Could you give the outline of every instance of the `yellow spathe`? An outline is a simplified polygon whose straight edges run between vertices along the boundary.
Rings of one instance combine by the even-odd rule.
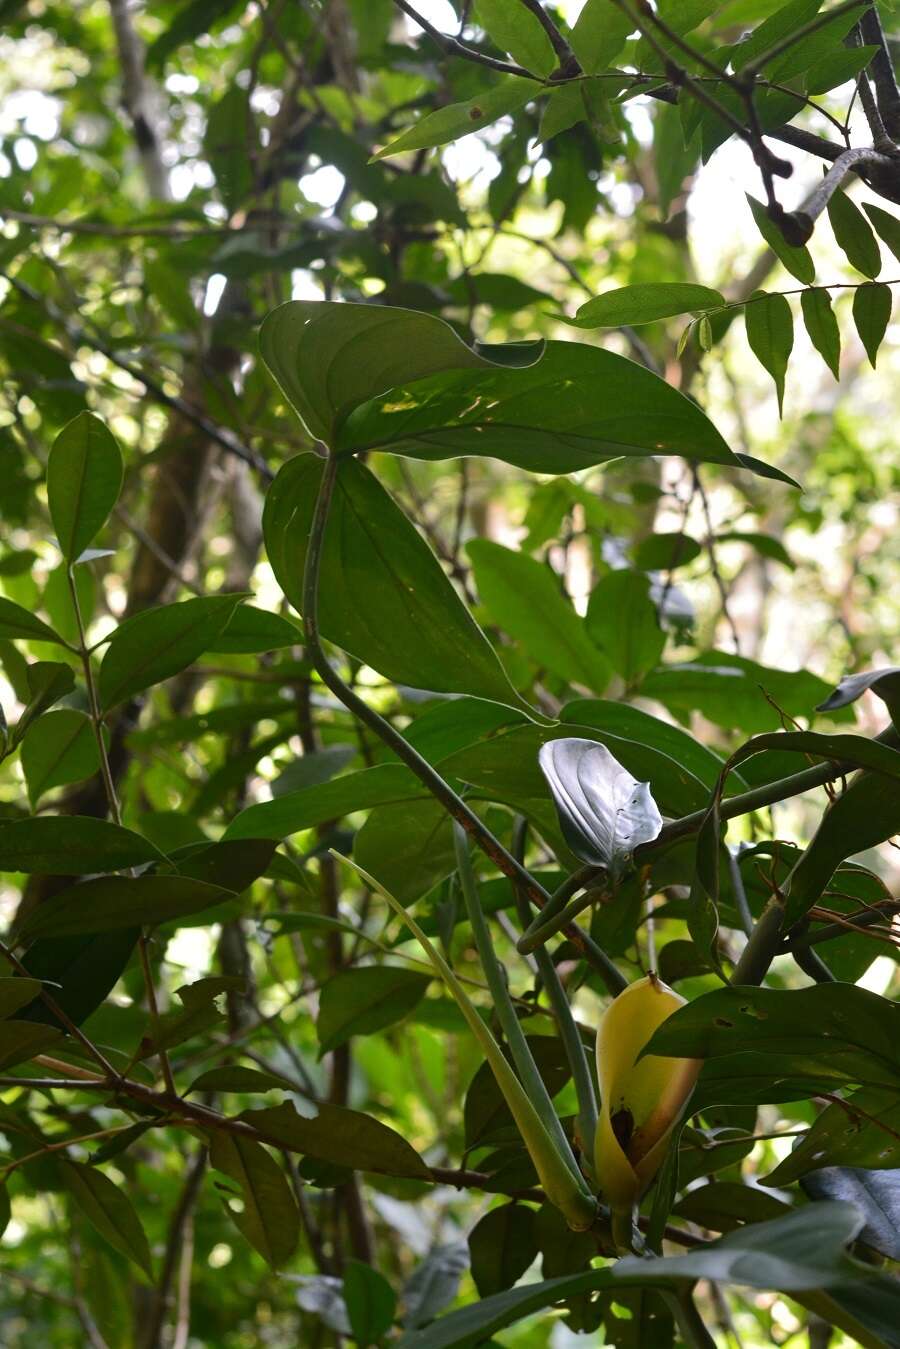
[[[640,1053],[658,1027],[686,1001],[652,974],[632,984],[609,1005],[600,1022],[597,1035],[597,1063],[601,1102],[595,1145],[595,1170],[600,1189],[613,1210],[628,1211],[643,1194],[664,1159],[671,1132],[690,1096],[702,1063],[698,1060],[648,1056],[638,1061]]]

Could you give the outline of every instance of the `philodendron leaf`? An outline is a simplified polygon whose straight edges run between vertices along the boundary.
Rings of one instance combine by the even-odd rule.
[[[47,471],[47,491],[50,514],[63,555],[70,565],[86,549],[106,521],[118,498],[123,478],[122,456],[117,443],[101,419],[83,411],[66,425],[58,435],[49,455]]]
[[[435,316],[401,308],[330,302],[289,301],[272,311],[262,323],[259,340],[262,359],[310,435],[329,444],[338,425],[351,409],[397,385],[447,370],[488,367],[494,363],[466,345],[449,325]],[[529,350],[519,346],[520,358],[534,360],[542,348],[538,343]]]
[[[878,1169],[888,1169],[900,1177],[900,1083],[896,1090],[865,1088],[834,1101],[816,1118],[808,1132],[799,1139],[793,1149],[763,1181],[765,1185],[779,1187],[788,1185],[812,1171],[827,1167],[846,1169],[864,1169],[867,1175]]]
[[[323,635],[395,682],[427,690],[469,694],[522,707],[490,643],[474,621],[428,545],[371,471],[352,458],[340,463],[324,540],[319,591],[320,622]],[[267,496],[263,523],[267,552],[278,582],[295,608],[302,613],[304,569],[313,512],[324,462],[315,454],[300,454],[283,466]]]
[[[563,474],[622,456],[682,455],[693,461],[722,463],[779,478],[778,471],[733,453],[700,408],[646,368],[603,349],[572,342],[518,343],[469,349],[441,319],[414,311],[377,306],[299,301],[280,306],[263,323],[259,342],[264,360],[309,432],[338,450],[356,453],[376,448],[421,459],[445,459],[462,455],[491,456],[530,470]]]
[[[548,742],[539,751],[539,762],[552,794],[566,841],[576,855],[589,864],[604,867],[614,876],[622,875],[635,848],[656,838],[662,827],[662,818],[648,784],[638,782],[602,744],[579,738],[566,738]]]

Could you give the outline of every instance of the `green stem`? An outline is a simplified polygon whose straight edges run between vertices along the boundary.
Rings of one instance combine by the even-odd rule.
[[[121,811],[102,732],[102,716],[78,594],[74,576],[74,565],[68,564],[67,577],[79,638],[79,651],[88,695],[90,716],[98,752],[101,776],[110,813],[115,824],[122,826]],[[161,1019],[150,962],[146,931],[142,928],[138,940],[139,956],[146,993],[149,1015],[155,1042],[159,1047],[161,1038]],[[165,1048],[158,1047],[157,1054],[166,1089],[172,1096],[177,1094],[170,1062]]]
[[[550,896],[531,874],[503,846],[490,830],[443,778],[396,729],[343,681],[331,665],[321,643],[318,615],[318,593],[325,534],[338,468],[337,456],[329,451],[326,456],[311,526],[303,579],[303,627],[306,652],[323,682],[347,708],[376,734],[415,775],[515,887],[519,887],[535,907],[541,908],[549,902]],[[584,934],[574,927],[567,934],[605,981],[612,994],[620,992],[625,981],[602,951]]]
[[[511,1000],[506,982],[493,948],[492,938],[480,904],[466,836],[460,825],[454,822],[453,831],[460,884],[480,961],[483,968],[498,1020],[523,1085],[545,1128],[576,1178],[582,1179],[572,1150],[533,1057]]]
[[[546,991],[571,1071],[578,1101],[577,1131],[584,1162],[590,1166],[592,1162],[593,1143],[597,1126],[597,1100],[583,1042],[553,959],[544,945],[535,948],[534,957],[541,980]],[[517,894],[516,901],[521,922],[527,920],[529,911],[523,897]]]
[[[693,1285],[688,1284],[676,1291],[659,1289],[671,1309],[683,1340],[690,1349],[717,1349],[716,1343],[703,1321],[698,1311],[692,1295]]]
[[[782,926],[784,919],[784,905],[780,896],[772,896],[753,930],[733,972],[731,979],[732,986],[761,984],[779,948]]]

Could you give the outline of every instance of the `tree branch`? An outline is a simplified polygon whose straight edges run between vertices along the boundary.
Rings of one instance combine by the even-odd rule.
[[[420,26],[425,33],[433,40],[446,55],[455,55],[469,61],[504,73],[534,80],[539,83],[543,83],[540,77],[533,74],[519,65],[490,56],[470,47],[458,39],[443,33],[422,16],[405,0],[393,0],[398,8]]]
[[[895,141],[900,141],[900,91],[890,51],[877,7],[873,5],[861,16],[860,31],[864,43],[878,48],[871,61],[868,69],[875,87],[878,106],[887,133]]]

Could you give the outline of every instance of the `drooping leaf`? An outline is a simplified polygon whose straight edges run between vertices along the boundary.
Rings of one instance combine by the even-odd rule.
[[[0,977],[0,1020],[10,1017],[34,999],[40,992],[41,984],[37,979],[24,978]]]
[[[499,48],[509,53],[516,62],[532,73],[544,76],[548,76],[558,62],[548,35],[536,16],[519,5],[517,0],[477,0],[476,18]]]
[[[540,765],[550,787],[566,840],[575,854],[592,865],[605,867],[613,876],[622,874],[636,846],[656,838],[662,826],[662,818],[647,783],[640,783],[616,760],[606,747],[589,740],[567,738],[551,741],[540,750]]]
[[[565,679],[600,694],[609,682],[609,665],[588,635],[585,624],[561,589],[561,583],[546,566],[523,554],[486,539],[471,540],[467,547],[480,597],[491,617],[506,633],[520,642],[536,663]]]
[[[788,361],[793,345],[793,319],[789,303],[781,294],[757,292],[746,303],[744,311],[747,336],[751,349],[775,382],[780,416],[783,410],[784,385]]]
[[[21,935],[26,940],[42,937],[58,938],[91,933],[112,932],[140,925],[154,925],[198,914],[232,897],[230,891],[189,878],[160,876],[121,877],[117,876],[89,880],[58,893],[31,911],[22,926]]]
[[[149,1245],[138,1215],[124,1190],[102,1172],[94,1167],[73,1161],[66,1161],[61,1164],[61,1171],[70,1194],[80,1210],[106,1241],[130,1260],[149,1277],[153,1277]]]
[[[0,1021],[0,1071],[5,1071],[21,1063],[27,1062],[37,1055],[44,1053],[60,1039],[60,1031],[47,1025],[41,1025],[25,1020],[12,1019]]]
[[[60,645],[65,645],[63,638],[50,626],[29,610],[0,595],[0,639],[11,640],[45,641]]]
[[[574,325],[583,328],[637,326],[670,316],[722,308],[726,301],[718,291],[693,283],[658,282],[634,284],[608,291],[584,303],[577,310]]]
[[[205,157],[213,168],[220,194],[229,212],[234,211],[245,199],[253,184],[253,168],[248,143],[253,141],[253,115],[247,90],[236,84],[231,84],[219,100],[211,106],[208,113],[204,146]]]
[[[844,676],[832,693],[816,707],[817,711],[827,712],[839,709],[852,704],[866,691],[871,689],[888,707],[895,722],[900,718],[900,667],[886,667],[881,669]]]
[[[323,550],[319,596],[322,634],[393,681],[428,690],[475,694],[496,701],[517,703],[516,697],[489,642],[469,614],[425,541],[368,468],[349,458],[340,464]],[[263,529],[269,558],[280,585],[298,612],[303,610],[302,583],[312,514],[322,470],[322,461],[311,453],[292,458],[282,469],[267,496]]]
[[[815,265],[806,245],[792,245],[786,241],[777,223],[771,220],[763,204],[747,193],[747,200],[757,227],[763,238],[769,245],[787,271],[805,285],[811,285],[815,276]]]
[[[225,1206],[236,1225],[251,1244],[275,1270],[289,1261],[297,1244],[300,1221],[296,1203],[283,1169],[263,1146],[250,1138],[217,1130],[210,1133],[210,1161],[212,1166],[238,1183],[241,1190],[242,1206],[239,1211],[232,1209],[225,1198]]]
[[[897,259],[900,260],[900,219],[872,203],[864,202],[863,208],[878,235]]]
[[[648,578],[633,571],[624,569],[611,572],[599,581],[591,593],[585,623],[589,636],[608,658],[613,668],[629,688],[640,682],[641,677],[654,667],[661,657],[665,646],[666,636],[660,625],[657,607],[649,597],[650,585]]]
[[[50,514],[64,558],[71,564],[87,548],[106,521],[117,501],[122,484],[123,468],[121,452],[115,439],[102,421],[88,412],[82,412],[65,426],[56,438],[48,459],[47,476],[47,491]]]
[[[487,1297],[513,1286],[530,1266],[538,1251],[535,1229],[535,1215],[533,1210],[521,1204],[511,1203],[493,1209],[483,1216],[470,1233],[468,1239],[472,1276],[481,1297]]]
[[[138,940],[139,928],[131,927],[112,933],[35,941],[22,956],[22,962],[29,975],[46,982],[54,1001],[76,1025],[81,1025],[105,1000],[127,967]],[[23,1019],[61,1027],[61,1023],[42,998],[37,997],[22,1012]]]
[[[58,662],[40,661],[28,665],[24,673],[28,691],[28,700],[25,707],[12,731],[10,748],[14,748],[20,743],[28,729],[42,713],[74,689],[74,676],[69,666]]]
[[[840,351],[840,333],[838,323],[833,311],[828,291],[820,288],[812,288],[803,290],[801,297],[801,306],[806,330],[812,344],[822,357],[836,379],[839,379]]]
[[[878,351],[890,321],[892,306],[892,295],[890,287],[883,283],[867,283],[857,288],[853,301],[853,315],[858,334],[873,368],[876,366]]]
[[[429,976],[402,967],[382,965],[359,968],[338,972],[325,984],[320,997],[317,1030],[321,1055],[334,1049],[356,1035],[370,1035],[401,1020],[415,1007],[424,995],[430,981]]]
[[[369,1265],[354,1259],[347,1261],[344,1272],[343,1289],[344,1300],[352,1332],[361,1349],[365,1349],[380,1341],[393,1322],[397,1304],[396,1295],[384,1275]]]
[[[377,153],[376,160],[405,152],[431,148],[446,144],[491,124],[501,117],[522,107],[539,93],[541,86],[534,81],[516,75],[506,75],[502,79],[473,98],[441,108],[421,118]]]
[[[19,821],[0,821],[0,870],[43,874],[70,875],[117,871],[123,868],[161,860],[162,854],[145,838],[112,822],[92,817],[64,816],[39,816]]]
[[[253,1125],[267,1141],[276,1146],[344,1167],[350,1159],[353,1169],[416,1179],[429,1179],[429,1169],[419,1155],[399,1133],[369,1115],[325,1102],[318,1103],[316,1114],[309,1117],[298,1114],[293,1105],[286,1102],[279,1106],[245,1111],[239,1118]]]
[[[204,652],[228,623],[244,596],[238,593],[186,600],[137,613],[123,622],[113,634],[100,666],[98,681],[98,692],[102,707],[107,711],[136,694],[186,669]]]
[[[687,564],[699,557],[702,551],[701,545],[690,536],[680,531],[652,533],[638,543],[634,552],[635,565],[643,571],[668,571]]]
[[[404,1320],[406,1327],[411,1330],[428,1322],[456,1296],[462,1276],[469,1264],[469,1254],[467,1246],[459,1241],[447,1245],[439,1246],[430,1252],[411,1274],[402,1291],[402,1298],[406,1310]]]
[[[876,278],[881,270],[881,258],[879,245],[870,225],[863,214],[847,194],[838,189],[830,198],[827,209],[829,218],[836,241],[853,267],[871,279]]]
[[[89,716],[74,709],[62,708],[49,711],[32,725],[22,741],[21,762],[33,810],[43,794],[56,787],[81,781],[98,773],[100,762],[96,738]]]
[[[523,1286],[482,1299],[438,1319],[424,1329],[410,1331],[399,1341],[398,1349],[472,1349],[485,1344],[488,1337],[529,1315],[570,1299],[612,1285],[611,1270],[592,1270]]]

